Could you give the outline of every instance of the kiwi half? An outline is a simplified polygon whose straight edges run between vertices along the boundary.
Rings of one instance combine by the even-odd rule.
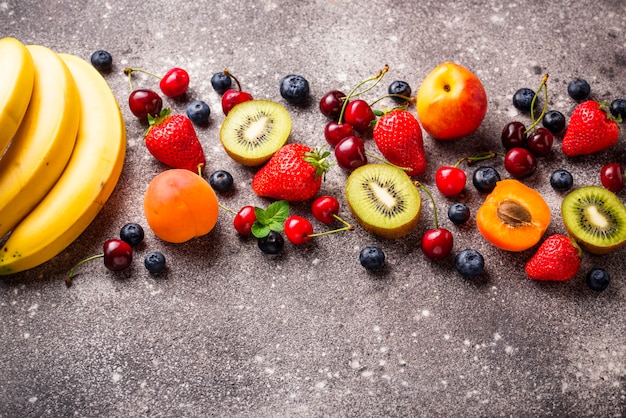
[[[615,250],[626,243],[626,208],[619,198],[612,192],[600,186],[585,186],[571,192],[562,200],[561,213],[565,226],[571,236],[586,250],[594,254],[605,254]]]
[[[273,154],[287,142],[292,128],[292,120],[286,108],[279,103],[267,100],[251,100],[237,104],[228,114],[220,127],[220,140],[226,152],[232,159],[245,166],[258,166],[269,160]]]
[[[345,192],[348,205],[352,213],[362,227],[367,231],[381,237],[390,239],[403,237],[412,231],[416,226],[419,218],[421,207],[421,198],[417,188],[412,182],[409,176],[400,168],[385,164],[366,164],[354,170],[347,179]]]

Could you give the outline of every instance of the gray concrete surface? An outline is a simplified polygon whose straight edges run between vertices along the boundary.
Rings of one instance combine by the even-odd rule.
[[[302,247],[287,245],[279,257],[262,255],[253,240],[238,238],[225,211],[211,234],[180,245],[163,243],[148,230],[142,212],[143,193],[151,177],[165,169],[150,156],[142,142],[143,126],[127,109],[128,84],[121,70],[128,65],[162,73],[174,65],[186,68],[192,77],[188,97],[165,103],[181,113],[191,98],[205,99],[212,109],[210,126],[197,130],[208,156],[208,171],[225,168],[235,175],[237,191],[221,201],[233,209],[249,204],[266,206],[270,201],[256,197],[249,187],[254,170],[238,166],[223,152],[217,137],[223,114],[209,80],[213,73],[228,67],[255,97],[281,101],[291,112],[294,124],[291,140],[321,146],[325,121],[316,103],[328,89],[347,89],[389,63],[390,71],[372,97],[378,97],[393,79],[405,79],[415,90],[434,66],[449,59],[471,68],[484,82],[490,102],[487,117],[476,134],[453,143],[439,143],[425,136],[430,170],[419,179],[433,188],[435,168],[487,149],[501,150],[499,135],[504,124],[512,120],[529,121],[511,106],[512,92],[521,87],[537,88],[542,73],[550,73],[550,106],[569,115],[575,104],[567,95],[566,84],[577,76],[590,81],[593,99],[608,100],[626,96],[626,4],[620,0],[529,2],[487,1],[423,2],[314,0],[288,2],[279,0],[203,2],[174,0],[166,2],[5,0],[0,3],[0,34],[87,58],[98,48],[112,52],[115,68],[106,77],[124,112],[128,134],[128,152],[123,174],[113,196],[87,231],[63,253],[37,269],[0,280],[0,417],[50,416],[159,417],[241,416],[246,417],[514,416],[625,416],[626,394],[625,249],[608,256],[585,255],[580,273],[568,283],[532,283],[525,275],[523,266],[534,250],[514,254],[494,249],[478,233],[474,223],[457,228],[442,215],[441,224],[455,232],[455,252],[471,246],[485,255],[486,273],[476,282],[465,281],[454,270],[452,257],[437,263],[426,260],[418,246],[421,234],[432,225],[432,209],[425,204],[417,230],[406,238],[390,241],[377,239],[361,230],[324,237]],[[599,169],[605,162],[624,159],[624,132],[616,148],[587,157],[567,158],[561,153],[558,136],[553,153],[525,183],[541,191],[554,214],[548,233],[565,232],[559,213],[562,196],[551,189],[547,180],[552,170],[563,166],[574,173],[576,186],[599,183]],[[129,271],[109,273],[100,262],[84,265],[70,290],[63,281],[74,262],[101,251],[101,244],[129,221],[142,222],[148,234]],[[312,100],[301,108],[288,105],[279,96],[278,81],[288,73],[300,73],[311,82]],[[389,258],[386,271],[370,275],[358,264],[358,250],[369,243],[382,246]],[[584,284],[584,275],[594,264],[606,268],[614,278],[608,290],[596,294]],[[143,267],[143,255],[152,250],[162,251],[169,261],[167,275],[152,278]],[[341,198],[346,174],[333,166],[321,191]],[[469,183],[463,198],[475,213],[483,198]],[[154,80],[138,77],[134,86],[157,88]],[[435,194],[441,214],[452,201]],[[308,215],[307,204],[293,206],[294,213]],[[493,162],[503,176],[508,177],[500,161]],[[353,222],[344,204],[341,214]]]

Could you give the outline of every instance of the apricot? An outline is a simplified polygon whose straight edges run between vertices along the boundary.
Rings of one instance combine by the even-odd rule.
[[[551,213],[549,207],[539,192],[514,179],[506,179],[498,182],[492,192],[488,195],[476,214],[477,227],[486,240],[498,248],[509,251],[517,252],[526,250],[538,243],[548,227],[551,217]]]
[[[149,184],[144,197],[144,213],[149,226],[156,236],[165,241],[175,243],[185,242],[193,238],[207,234],[213,229],[217,222],[219,206],[217,196],[208,182],[199,175],[186,169],[169,169],[155,176]]]

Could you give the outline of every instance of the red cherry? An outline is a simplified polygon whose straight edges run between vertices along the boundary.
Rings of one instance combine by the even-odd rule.
[[[536,156],[540,157],[544,157],[549,155],[551,151],[553,143],[553,135],[548,129],[544,128],[538,128],[527,140],[526,147]]]
[[[311,223],[305,218],[296,215],[292,215],[287,218],[284,224],[284,230],[285,234],[289,240],[294,244],[299,245],[304,243],[310,240],[310,237],[313,233],[313,228]]]
[[[338,90],[334,90],[326,93],[321,99],[319,103],[319,108],[321,113],[325,116],[329,118],[334,120],[338,120],[346,97],[345,93]]]
[[[367,163],[367,157],[365,153],[364,141],[358,136],[349,136],[340,141],[336,146],[334,150],[337,163],[340,167],[348,171],[351,171]]]
[[[451,232],[444,228],[437,228],[426,231],[422,238],[421,244],[421,248],[424,254],[429,258],[433,260],[440,260],[448,256],[451,252],[453,248],[453,236]]]
[[[334,147],[343,139],[349,136],[353,136],[355,132],[351,124],[345,123],[339,123],[335,121],[329,121],[325,127],[324,131],[324,135],[326,140],[328,144]]]
[[[169,70],[161,79],[159,86],[164,95],[168,97],[176,97],[184,94],[187,90],[189,83],[189,75],[184,69],[175,67]]]
[[[131,111],[138,119],[145,120],[148,115],[155,116],[159,115],[162,109],[162,98],[155,91],[147,89],[139,89],[131,92],[129,96],[129,107]]]
[[[311,205],[311,210],[314,217],[321,222],[325,224],[329,224],[333,222],[338,214],[340,206],[339,201],[335,197],[331,196],[320,196],[313,201]]]
[[[356,131],[362,133],[367,131],[370,127],[371,122],[375,120],[376,117],[370,106],[366,101],[359,99],[348,102],[345,110],[344,117],[345,121],[353,126]]]
[[[617,193],[624,189],[625,183],[625,172],[624,168],[621,164],[617,163],[608,163],[601,168],[600,173],[600,177],[602,185],[607,189],[615,193]]]
[[[243,91],[232,89],[228,89],[223,95],[221,101],[223,113],[227,115],[234,106],[238,104],[246,101],[253,100],[253,96],[249,93]]]
[[[251,234],[252,226],[256,220],[255,208],[252,206],[243,206],[235,216],[233,220],[233,224],[235,229],[239,234],[243,235],[247,235]]]
[[[466,182],[466,174],[461,168],[450,166],[441,166],[436,173],[436,186],[443,195],[447,197],[452,197],[461,193],[465,186]]]
[[[104,260],[105,267],[112,271],[120,271],[129,267],[132,261],[132,257],[133,253],[132,248],[128,243],[120,239],[108,239],[103,245]]]
[[[537,163],[535,156],[527,149],[518,147],[516,147],[509,150],[505,155],[504,162],[505,169],[514,177],[520,179],[528,177],[536,171]]]

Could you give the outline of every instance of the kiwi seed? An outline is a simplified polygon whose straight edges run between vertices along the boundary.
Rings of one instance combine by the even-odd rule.
[[[346,200],[351,211],[362,227],[367,231],[385,238],[400,238],[411,232],[417,224],[421,208],[421,198],[416,186],[412,182],[408,175],[402,169],[386,164],[367,164],[354,170],[347,179],[346,186]]]
[[[561,208],[562,217],[566,228],[572,237],[585,249],[594,254],[603,254],[612,252],[626,243],[626,208],[619,198],[612,192],[600,186],[585,186],[570,192],[563,200]]]
[[[238,104],[230,111],[224,120],[220,129],[220,140],[225,150],[230,157],[241,164],[247,166],[258,166],[269,160],[274,153],[287,142],[292,128],[292,120],[286,108],[279,103],[267,100],[250,100]]]

